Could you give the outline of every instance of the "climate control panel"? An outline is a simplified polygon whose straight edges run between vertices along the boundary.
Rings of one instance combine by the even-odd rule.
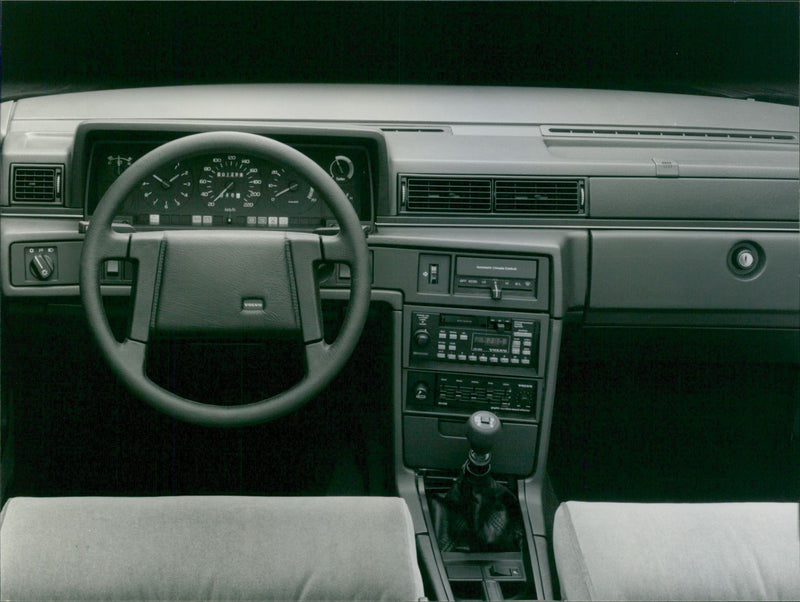
[[[494,411],[503,415],[527,418],[535,416],[537,405],[539,381],[532,379],[521,379],[515,378],[414,371],[409,371],[406,380],[406,407],[415,410],[453,411],[459,413],[476,411],[481,409]]]

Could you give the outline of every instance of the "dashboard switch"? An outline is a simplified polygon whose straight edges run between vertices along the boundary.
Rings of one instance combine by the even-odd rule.
[[[491,298],[494,300],[501,300],[502,298],[503,289],[501,288],[500,284],[497,280],[493,280],[491,286]]]
[[[37,253],[33,257],[30,264],[31,273],[39,280],[45,281],[51,278],[54,272],[54,262],[50,255],[41,253]]]
[[[415,332],[414,337],[415,344],[419,347],[426,347],[430,340],[430,336],[428,331],[422,329]]]
[[[416,402],[421,403],[428,403],[430,394],[430,390],[428,385],[424,382],[418,382],[414,388],[414,398]]]

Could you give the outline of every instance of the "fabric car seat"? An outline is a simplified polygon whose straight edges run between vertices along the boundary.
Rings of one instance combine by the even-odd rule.
[[[797,503],[694,503],[690,504],[578,502],[570,501],[560,505],[556,512],[553,533],[553,547],[562,596],[568,600],[800,600],[800,523]]]
[[[402,499],[367,497],[285,498],[213,496],[141,498],[83,497],[57,498],[15,498],[8,501],[0,515],[0,598],[15,600],[177,600],[319,600],[418,600],[425,596],[416,557],[415,536],[409,511]]]

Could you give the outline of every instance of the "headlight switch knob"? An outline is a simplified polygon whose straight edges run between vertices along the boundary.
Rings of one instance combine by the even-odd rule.
[[[34,277],[41,281],[45,281],[51,278],[54,272],[54,263],[53,259],[50,255],[41,253],[36,253],[30,261],[30,270]]]

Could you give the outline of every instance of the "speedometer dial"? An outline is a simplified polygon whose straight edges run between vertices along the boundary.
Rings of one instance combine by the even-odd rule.
[[[258,168],[250,157],[236,154],[214,155],[203,168],[199,182],[200,195],[208,208],[233,212],[243,209],[253,208],[261,198],[263,181]]]

